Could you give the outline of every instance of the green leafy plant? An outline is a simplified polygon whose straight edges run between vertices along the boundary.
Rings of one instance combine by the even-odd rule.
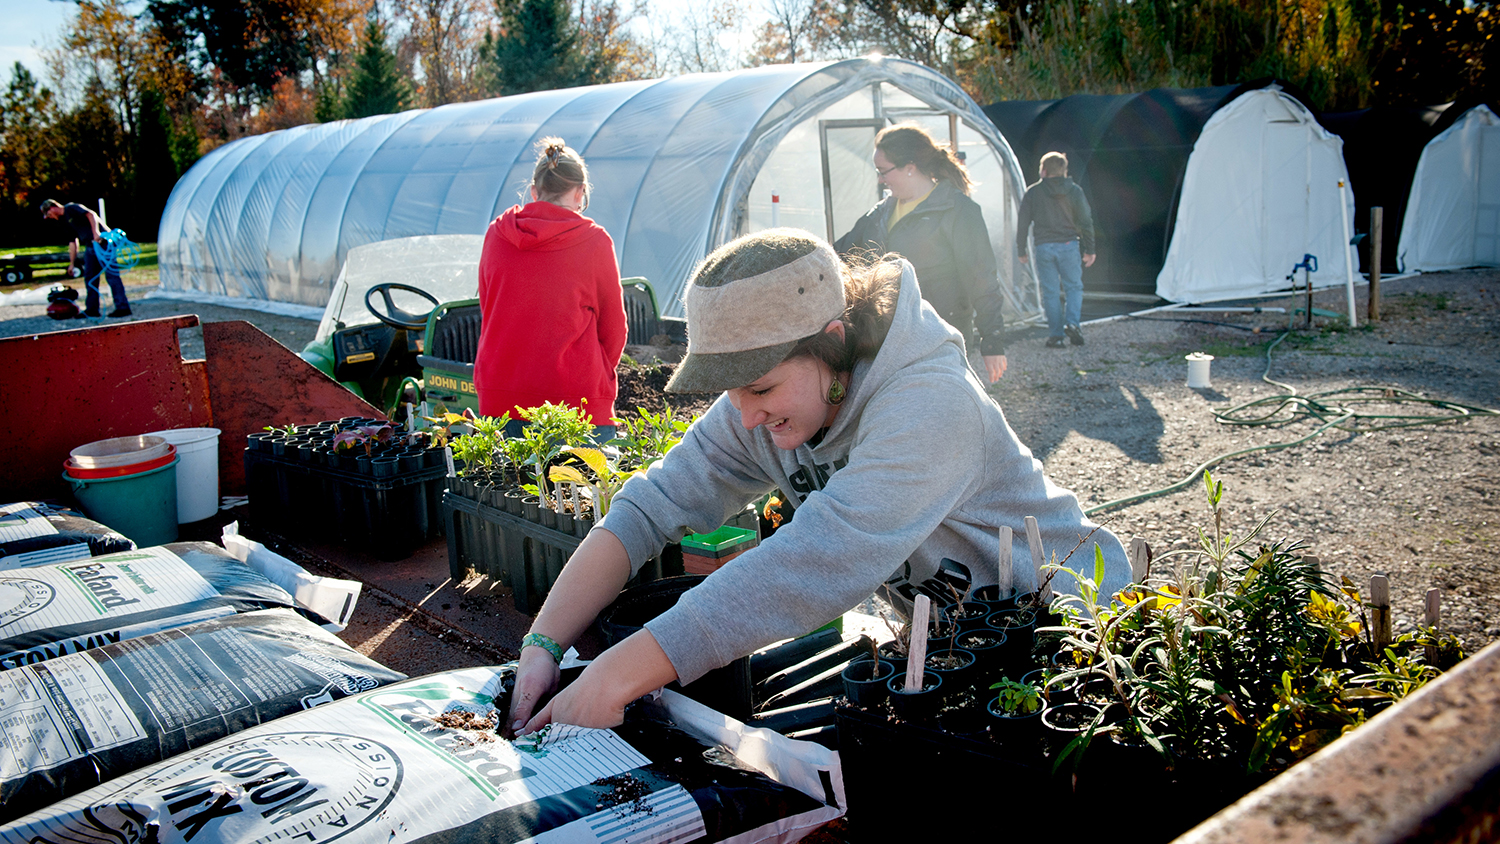
[[[617,435],[606,444],[617,449],[621,452],[621,466],[626,469],[644,468],[663,456],[680,442],[690,425],[689,421],[676,418],[671,407],[667,405],[661,413],[655,414],[642,408],[637,408],[637,415],[614,419],[618,429]]]
[[[569,446],[562,450],[591,471],[592,477],[585,476],[575,465],[553,466],[549,472],[549,479],[555,483],[560,482],[579,484],[590,489],[598,518],[602,518],[608,513],[613,496],[621,489],[628,478],[644,470],[638,469],[619,471],[601,450],[590,447]]]
[[[1040,711],[1043,703],[1041,689],[1036,685],[1012,680],[1008,678],[1004,678],[989,687],[997,691],[996,709],[1011,716],[1024,716]]]
[[[550,491],[547,484],[547,465],[566,449],[586,443],[593,432],[593,426],[584,410],[559,403],[545,402],[539,406],[517,409],[520,417],[528,421],[521,438],[525,444],[526,462],[531,464],[534,470],[537,492],[544,506],[550,506]]]

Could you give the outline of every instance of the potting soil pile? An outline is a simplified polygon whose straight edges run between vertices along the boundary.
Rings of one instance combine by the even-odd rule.
[[[405,679],[403,675],[364,657],[316,625],[288,610],[274,609],[229,616],[0,672],[0,722],[8,726],[4,754],[0,759],[0,822],[8,821],[109,780],[264,722]]]
[[[745,766],[714,740],[703,741],[660,719],[634,720],[612,731],[555,726],[533,737],[507,742],[495,732],[507,707],[514,666],[460,670],[407,681],[268,723],[122,777],[0,827],[0,844],[85,841],[236,842],[295,840],[388,843],[420,842],[793,841],[843,812],[836,757],[823,748],[738,726],[746,754],[795,788]],[[682,723],[671,706],[687,706],[688,722],[725,724],[725,718],[667,692],[669,716]]]
[[[0,573],[0,669],[5,669],[200,621],[246,611],[293,606],[293,597],[266,577],[210,542],[177,543],[81,560]]]
[[[0,570],[71,561],[100,555],[133,550],[136,546],[130,539],[72,509],[49,503],[24,501],[0,505]]]

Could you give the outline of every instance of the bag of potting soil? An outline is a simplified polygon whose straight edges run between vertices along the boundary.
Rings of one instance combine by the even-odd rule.
[[[0,669],[5,669],[238,612],[293,606],[293,598],[283,589],[212,543],[189,541],[64,563],[0,572]]]
[[[351,618],[363,584],[359,582],[312,575],[296,564],[260,543],[240,536],[238,532],[238,522],[233,522],[223,528],[222,543],[229,554],[259,572],[293,597],[297,607],[321,619],[323,628],[335,633],[343,631]]]
[[[818,746],[747,728],[669,692],[663,695],[671,722],[634,720],[612,731],[555,726],[537,737],[509,742],[495,732],[506,708],[511,667],[470,669],[411,680],[265,724],[107,783],[0,827],[0,844],[95,841],[214,842],[221,844],[279,840],[387,844],[485,841],[498,842],[794,841],[842,812],[843,795],[836,754]]]
[[[404,675],[368,659],[292,611],[275,609],[229,616],[0,672],[0,723],[8,725],[5,756],[0,756],[0,822],[8,821],[109,780],[273,719],[405,679]]]
[[[101,555],[134,550],[134,542],[100,523],[89,519],[73,509],[44,502],[17,502],[0,506],[0,570],[71,561]]]

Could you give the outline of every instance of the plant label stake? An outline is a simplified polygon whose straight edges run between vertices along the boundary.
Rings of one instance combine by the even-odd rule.
[[[1025,524],[1029,548],[1035,570],[1035,576],[1038,589],[1038,596],[1044,607],[1050,605],[1053,596],[1049,581],[1044,578],[1043,568],[1045,561],[1038,521],[1034,516],[1025,516]]]
[[[921,692],[923,680],[928,627],[930,615],[930,599],[927,595],[919,593],[915,598],[910,630],[911,634],[908,647],[908,657],[906,681],[906,693]]]
[[[1147,543],[1142,537],[1135,537],[1131,541],[1128,553],[1132,574],[1132,582],[1138,584],[1144,583],[1149,575],[1151,554]]]
[[[1011,596],[1014,590],[1014,578],[1012,554],[1013,548],[1013,529],[1008,526],[1001,526],[999,530],[997,593],[1002,600]]]
[[[1435,631],[1439,627],[1441,612],[1440,608],[1441,600],[1441,591],[1437,588],[1431,588],[1426,592],[1425,607],[1425,622],[1427,627]],[[1437,647],[1428,644],[1425,648],[1425,654],[1428,664],[1435,663],[1438,656]]]
[[[1370,579],[1369,590],[1372,615],[1372,634],[1374,647],[1378,653],[1392,643],[1392,627],[1389,579],[1383,575],[1373,575]]]

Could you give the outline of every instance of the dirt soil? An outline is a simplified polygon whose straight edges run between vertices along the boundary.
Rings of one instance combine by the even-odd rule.
[[[1349,576],[1365,591],[1371,574],[1389,576],[1397,629],[1421,622],[1426,591],[1441,589],[1443,627],[1460,635],[1471,652],[1500,636],[1500,564],[1494,553],[1500,534],[1500,463],[1500,416],[1475,415],[1454,423],[1378,429],[1330,430],[1300,446],[1230,458],[1213,471],[1225,486],[1226,527],[1240,534],[1267,513],[1275,513],[1263,538],[1301,540],[1331,574]],[[1056,482],[1076,492],[1086,508],[1175,483],[1213,456],[1254,446],[1292,441],[1313,433],[1322,423],[1305,417],[1260,427],[1230,426],[1215,420],[1213,412],[1288,391],[1263,380],[1267,349],[1288,324],[1285,313],[1224,313],[1205,310],[1160,313],[1085,326],[1086,346],[1048,349],[1038,328],[1016,333],[1009,347],[1009,373],[992,391],[1012,426]],[[1344,331],[1342,321],[1320,317],[1314,330],[1296,330],[1273,350],[1270,377],[1305,395],[1355,386],[1390,386],[1432,399],[1500,409],[1500,270],[1470,270],[1422,275],[1383,284],[1383,320],[1364,326],[1366,287],[1356,289],[1361,328]],[[1179,492],[1122,507],[1099,515],[1124,541],[1143,536],[1156,552],[1189,547],[1210,521],[1200,481]],[[197,312],[203,320],[246,319],[296,351],[312,338],[315,322],[248,311],[144,298],[148,284],[130,289],[136,319]],[[634,367],[622,365],[620,412],[638,407],[702,411],[711,397],[661,396],[671,365]],[[82,327],[86,321],[54,322],[40,305],[0,308],[0,337]],[[1189,389],[1184,356],[1192,351],[1212,354],[1212,389]],[[1358,405],[1360,412],[1433,413],[1428,405]],[[1343,313],[1342,288],[1318,293],[1315,308]],[[201,338],[182,332],[184,357],[202,356]],[[1265,309],[1300,305],[1285,299],[1260,301]]]

